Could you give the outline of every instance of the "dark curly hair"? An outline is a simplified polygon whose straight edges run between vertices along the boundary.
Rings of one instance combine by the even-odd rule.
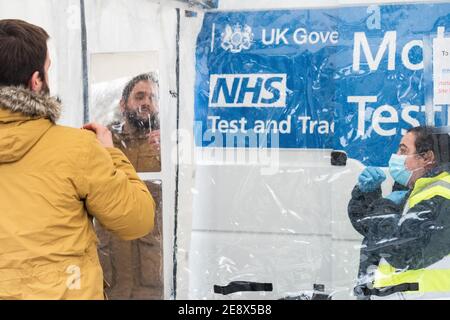
[[[157,86],[159,86],[158,80],[157,77],[154,73],[145,73],[137,76],[128,82],[124,89],[123,88],[122,97],[123,101],[127,102],[134,88],[139,82],[144,81],[149,81],[153,83]]]
[[[429,151],[433,151],[436,159],[437,164],[449,163],[450,159],[449,153],[450,147],[450,141],[449,137],[450,127],[443,127],[439,128],[428,126],[419,126],[411,128],[406,132],[415,134],[415,143],[416,151],[419,155],[423,155]]]

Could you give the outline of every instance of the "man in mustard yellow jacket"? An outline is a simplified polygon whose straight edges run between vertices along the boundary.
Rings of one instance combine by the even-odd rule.
[[[93,216],[108,230],[125,240],[137,239],[149,233],[153,229],[155,204],[145,185],[138,177],[130,162],[119,149],[114,148],[110,130],[95,123],[86,125],[84,130],[55,125],[62,109],[60,103],[49,95],[48,74],[50,63],[47,47],[48,35],[43,29],[20,20],[0,20],[0,299],[103,299],[103,275],[97,253],[97,240],[92,223]]]

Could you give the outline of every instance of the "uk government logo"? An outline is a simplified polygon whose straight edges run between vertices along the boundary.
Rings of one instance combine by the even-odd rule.
[[[251,27],[247,25],[242,26],[238,23],[233,26],[226,25],[225,30],[221,35],[222,44],[221,45],[223,49],[232,53],[239,53],[243,50],[247,50],[251,47],[254,37]]]

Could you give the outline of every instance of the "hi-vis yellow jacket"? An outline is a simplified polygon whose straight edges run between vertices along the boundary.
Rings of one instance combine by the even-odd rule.
[[[97,240],[92,223],[93,216],[107,229],[126,241],[139,238],[149,233],[153,227],[155,204],[145,185],[138,177],[132,166],[120,150],[114,148],[106,149],[101,146],[92,132],[59,126],[54,124],[60,113],[60,103],[53,98],[37,95],[21,88],[0,87],[0,299],[103,299],[103,277],[97,254]]]
[[[418,299],[450,299],[450,248],[447,242],[449,237],[434,237],[432,233],[440,232],[450,233],[448,224],[444,222],[449,220],[438,215],[449,215],[448,206],[442,202],[450,202],[450,174],[444,171],[436,176],[418,179],[411,194],[406,203],[404,212],[398,223],[399,228],[407,220],[416,220],[416,235],[408,239],[394,239],[393,246],[401,246],[403,241],[412,243],[423,237],[422,246],[409,247],[417,252],[410,252],[410,257],[416,255],[423,260],[419,263],[413,263],[421,267],[414,268],[412,263],[408,265],[406,260],[404,268],[396,268],[388,263],[389,257],[381,260],[375,274],[374,286],[383,297],[395,293],[401,294],[403,299],[413,298]],[[428,208],[422,204],[435,198],[434,204],[435,208]]]

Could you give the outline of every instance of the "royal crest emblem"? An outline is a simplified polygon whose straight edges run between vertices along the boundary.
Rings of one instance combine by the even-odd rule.
[[[243,50],[249,50],[253,41],[254,35],[250,26],[246,25],[245,24],[243,28],[239,23],[233,26],[227,25],[223,34],[222,32],[222,48],[233,53],[238,53]]]

